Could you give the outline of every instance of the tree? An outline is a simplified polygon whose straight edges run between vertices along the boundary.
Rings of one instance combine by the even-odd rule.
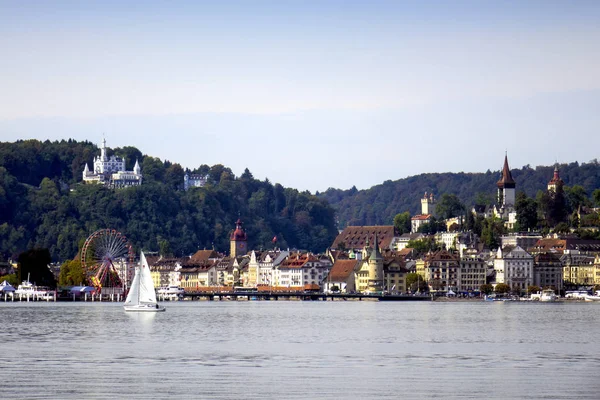
[[[411,217],[409,212],[405,210],[405,212],[397,214],[394,218],[393,222],[395,227],[398,232],[399,236],[405,233],[409,233],[411,230]]]
[[[538,222],[537,210],[538,206],[535,199],[528,198],[525,192],[521,191],[517,193],[515,204],[515,209],[517,213],[517,222],[520,230],[524,231],[528,231],[536,229]]]
[[[506,229],[504,225],[503,221],[497,218],[488,218],[483,221],[483,226],[481,234],[481,239],[486,246],[490,249],[495,249],[499,246],[500,242],[500,237],[506,233]]]
[[[61,266],[59,276],[59,286],[71,286],[85,284],[86,277],[82,267],[81,262],[79,257],[75,258],[75,259],[64,262]]]
[[[56,287],[56,282],[52,273],[48,267],[51,262],[51,258],[49,250],[46,248],[41,249],[32,249],[22,253],[18,256],[19,270],[19,281],[29,278],[30,281],[41,286],[45,286],[53,288]]]
[[[593,191],[592,196],[593,200],[597,207],[600,207],[600,189],[597,189]]]
[[[588,195],[584,187],[580,185],[575,185],[571,187],[564,186],[564,194],[566,201],[568,212],[573,212],[578,210],[580,206],[589,206],[591,202],[588,198]]]
[[[425,238],[418,240],[410,240],[405,247],[414,249],[417,255],[421,255],[426,253],[430,251],[434,251],[439,249],[439,245],[431,238]]]
[[[486,295],[488,295],[493,292],[494,289],[492,285],[490,284],[482,284],[480,287],[480,292]]]
[[[414,292],[418,291],[422,292],[427,290],[428,288],[427,284],[424,279],[420,274],[416,273],[408,273],[406,276],[406,286],[408,291]]]
[[[511,290],[510,286],[504,283],[498,283],[495,288],[495,292],[499,294],[502,294],[509,293]]]
[[[541,291],[541,288],[539,286],[533,285],[529,285],[527,288],[527,292],[528,294],[537,293]]]
[[[448,219],[462,215],[464,211],[464,206],[456,195],[452,194],[446,194],[446,193],[441,196],[436,206],[436,213],[440,219]]]

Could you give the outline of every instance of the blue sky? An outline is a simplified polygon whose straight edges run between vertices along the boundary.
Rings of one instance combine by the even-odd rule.
[[[313,192],[329,188],[362,188],[424,172],[480,172],[500,169],[506,150],[512,167],[575,161],[585,162],[598,157],[600,116],[600,1],[461,1],[451,2],[353,1],[125,2],[5,2],[0,0],[0,140],[72,138],[100,142],[104,133],[110,147],[134,145],[147,154],[180,163],[185,167],[222,163],[239,175],[246,167],[258,178]]]

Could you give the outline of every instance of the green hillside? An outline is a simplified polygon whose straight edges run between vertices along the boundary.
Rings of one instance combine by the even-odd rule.
[[[109,152],[126,157],[128,170],[139,160],[144,178],[143,186],[113,190],[97,185],[85,185],[81,183],[84,163],[92,164],[94,156],[99,154],[98,148],[90,142],[63,141],[57,142],[28,140],[12,143],[0,142],[0,258],[16,257],[22,251],[37,247],[48,248],[54,260],[70,259],[76,256],[79,247],[89,234],[100,228],[111,228],[120,231],[128,237],[136,250],[159,251],[177,256],[190,254],[198,249],[215,247],[219,251],[229,252],[229,234],[239,216],[244,221],[250,248],[273,248],[272,239],[277,236],[276,245],[281,248],[294,247],[322,252],[335,238],[336,232],[333,209],[324,200],[305,192],[258,180],[247,170],[238,178],[224,165],[202,166],[191,172],[209,174],[208,184],[202,188],[193,188],[186,192],[182,190],[184,171],[179,164],[144,155],[134,147],[117,148]]]
[[[500,170],[492,172],[488,170],[486,173],[435,173],[423,174],[394,181],[390,180],[366,190],[357,190],[353,188],[348,190],[330,189],[320,194],[321,198],[326,199],[335,209],[339,227],[343,228],[348,225],[360,225],[391,224],[396,214],[407,211],[414,215],[420,213],[420,200],[425,192],[433,192],[438,199],[444,194],[455,194],[464,205],[489,204],[495,202],[496,190],[496,183],[500,177]],[[568,187],[581,185],[589,198],[594,190],[600,188],[600,164],[594,159],[592,162],[580,164],[576,162],[559,165],[560,175]],[[553,176],[554,166],[539,166],[535,168],[526,166],[511,169],[513,178],[515,179],[517,192],[523,191],[530,197],[535,198],[538,191],[545,190],[548,182]]]

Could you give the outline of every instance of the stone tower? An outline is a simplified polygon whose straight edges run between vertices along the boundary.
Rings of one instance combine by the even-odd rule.
[[[426,191],[421,201],[421,214],[424,215],[435,215],[435,205],[436,207],[435,199],[433,193],[428,194]]]
[[[498,206],[505,208],[513,208],[515,204],[515,191],[516,183],[512,177],[508,164],[507,155],[505,155],[504,166],[503,166],[501,179],[497,182],[498,192]]]
[[[373,249],[369,257],[368,264],[368,269],[369,275],[367,289],[367,293],[381,293],[383,290],[383,258],[379,250],[379,246],[377,236],[375,233],[375,237]]]
[[[236,222],[236,228],[230,236],[230,257],[235,258],[239,256],[245,255],[247,251],[247,236],[242,226],[243,224],[240,218]]]

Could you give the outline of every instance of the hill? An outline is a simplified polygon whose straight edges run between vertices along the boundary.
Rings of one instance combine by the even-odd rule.
[[[318,195],[327,200],[335,210],[339,229],[349,225],[362,225],[391,224],[395,215],[408,210],[412,215],[420,213],[420,200],[425,192],[433,192],[438,199],[444,194],[455,194],[464,205],[494,204],[497,190],[496,183],[500,176],[500,171],[488,171],[484,173],[431,173],[418,175],[394,181],[388,180],[381,184],[366,190],[358,190],[354,187],[348,190],[330,189]],[[575,162],[559,165],[560,175],[567,186],[580,185],[585,189],[587,196],[600,187],[600,165],[597,160],[581,164]],[[545,190],[548,182],[553,176],[554,166],[538,166],[534,168],[528,165],[518,169],[511,169],[513,178],[515,179],[517,192],[523,191],[530,197],[535,197],[538,191]]]
[[[100,153],[93,143],[69,140],[57,142],[26,140],[13,143],[0,142],[0,258],[14,257],[24,250],[38,247],[49,249],[53,260],[63,260],[75,257],[82,243],[90,233],[102,228],[116,229],[127,236],[136,250],[157,251],[178,256],[189,254],[203,248],[215,248],[220,251],[229,252],[229,234],[239,216],[245,223],[250,248],[273,247],[272,239],[277,236],[277,247],[293,247],[322,252],[331,243],[336,235],[333,209],[324,200],[305,192],[264,181],[256,180],[247,169],[239,178],[223,165],[202,165],[190,172],[208,174],[208,182],[205,187],[182,190],[184,171],[179,164],[145,155],[134,147],[116,148],[110,152],[127,158],[127,169],[131,169],[137,158],[141,166],[144,182],[141,186],[112,190],[103,186],[81,184],[84,163],[92,164],[94,156]]]

